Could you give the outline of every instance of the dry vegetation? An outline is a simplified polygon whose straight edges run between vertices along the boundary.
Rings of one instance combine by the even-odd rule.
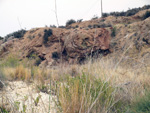
[[[8,81],[23,81],[29,84],[34,84],[34,88],[38,92],[42,92],[49,95],[49,97],[57,97],[53,100],[50,100],[49,103],[55,102],[57,112],[70,113],[90,113],[90,112],[94,113],[99,112],[106,113],[118,112],[116,113],[128,112],[132,112],[132,108],[136,111],[138,107],[137,101],[142,101],[144,106],[149,107],[149,105],[145,106],[144,102],[150,102],[146,99],[149,97],[149,90],[150,83],[149,68],[148,66],[140,68],[142,64],[139,63],[139,68],[137,67],[136,69],[127,64],[125,64],[124,60],[116,57],[112,58],[107,57],[100,59],[93,60],[89,59],[86,64],[82,65],[60,65],[57,67],[49,69],[37,67],[30,64],[26,64],[27,61],[20,61],[11,54],[6,60],[3,59],[0,64],[1,68],[1,76],[3,80]],[[7,108],[4,101],[1,100],[1,111],[6,112],[4,113],[11,112],[19,112],[20,108],[16,108],[16,100],[10,102],[11,107]],[[36,112],[34,111],[29,111],[28,105],[24,104],[22,112]],[[39,102],[40,98],[41,97],[33,99],[34,104]],[[7,82],[4,82],[6,85],[3,89],[4,91],[7,86],[8,88]],[[3,95],[4,98],[7,95]],[[145,99],[141,99],[142,96]],[[148,95],[146,98],[145,95]]]
[[[41,59],[34,52],[30,54],[28,58],[19,58],[19,53],[16,55],[11,54],[4,58],[0,59],[0,112],[5,113],[56,113],[54,112],[61,113],[150,113],[150,70],[149,53],[150,49],[149,36],[149,20],[150,12],[143,12],[138,18],[137,17],[135,16],[127,18],[109,16],[104,21],[103,18],[97,19],[87,22],[79,22],[75,23],[70,26],[71,27],[79,25],[78,27],[83,27],[88,26],[88,28],[102,27],[102,26],[111,28],[112,38],[110,48],[115,50],[112,53],[104,57],[99,58],[95,59],[91,56],[81,65],[71,65],[63,63],[56,66],[42,67],[35,65],[39,65]],[[47,45],[48,37],[52,35],[52,30],[48,31],[43,31],[47,33],[44,37],[45,45]],[[123,12],[119,14],[117,13],[113,13],[109,15],[118,15],[122,14],[128,15]],[[132,10],[128,11],[135,13],[141,9],[137,9],[136,10]],[[95,25],[95,21],[101,21],[100,25]],[[54,51],[53,56],[58,57],[58,56]],[[16,32],[20,37],[20,32]],[[29,37],[30,39],[35,38],[33,37]],[[143,34],[140,32],[143,30]],[[135,22],[135,18],[137,18]]]

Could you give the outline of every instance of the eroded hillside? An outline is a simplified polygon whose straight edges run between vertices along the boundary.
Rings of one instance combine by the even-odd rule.
[[[135,59],[144,59],[144,63],[145,62],[149,63],[147,58],[148,58],[150,53],[149,49],[150,45],[150,18],[143,18],[147,12],[150,12],[149,8],[148,10],[143,10],[139,12],[132,16],[111,16],[95,19],[89,21],[79,22],[72,24],[64,28],[39,28],[28,30],[22,38],[13,38],[1,44],[1,48],[0,53],[1,57],[6,55],[9,53],[16,53],[19,55],[20,59],[29,58],[34,55],[38,56],[39,60],[39,64],[42,66],[48,66],[55,65],[59,63],[70,63],[68,64],[82,63],[89,57],[104,55],[111,53],[110,55],[116,55],[120,57],[123,53],[125,51],[126,58]]]
[[[0,112],[20,113],[24,112],[31,113],[46,113],[50,112],[55,113],[55,112],[62,113],[115,113],[150,112],[150,81],[150,62],[149,58],[150,54],[150,9],[141,8],[133,9],[134,12],[127,16],[132,10],[121,13],[110,13],[110,15],[102,18],[93,19],[88,21],[78,22],[70,24],[65,27],[54,28],[55,26],[31,29],[30,31],[22,30],[9,34],[4,39],[0,36]],[[139,9],[143,9],[136,13]],[[121,16],[122,14],[126,16]]]

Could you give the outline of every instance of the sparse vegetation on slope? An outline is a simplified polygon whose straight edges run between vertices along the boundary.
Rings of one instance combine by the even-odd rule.
[[[26,30],[22,29],[23,30],[19,30],[15,32],[9,34],[5,36],[5,40],[7,41],[7,39],[11,38],[9,37],[18,38],[22,38],[26,32]]]
[[[139,11],[143,10],[150,9],[150,5],[145,5],[144,7],[140,8],[136,8],[130,9],[125,12],[124,11],[120,12],[115,12],[107,13],[103,13],[103,17],[114,16],[132,16],[139,12]]]

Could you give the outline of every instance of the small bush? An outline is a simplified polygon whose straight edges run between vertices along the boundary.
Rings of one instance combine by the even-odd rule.
[[[144,14],[142,19],[144,20],[148,18],[149,16],[150,18],[150,11],[146,11],[146,13]]]
[[[110,15],[107,13],[103,13],[103,17],[108,17]]]
[[[130,16],[134,15],[139,11],[135,9],[130,9],[132,10],[128,10],[125,14],[124,12],[125,16]]]
[[[48,29],[50,30],[44,30],[44,34],[45,32],[43,39],[44,39],[43,43],[46,44],[48,40],[48,36],[49,37],[53,34],[52,29]]]
[[[92,28],[92,25],[88,25],[88,28]]]
[[[15,32],[11,33],[6,36],[5,37],[6,42],[7,40],[7,39],[11,37],[18,38],[22,38],[26,32],[26,30],[22,29],[23,30],[19,30]]]
[[[52,58],[55,59],[55,60],[60,58],[60,54],[59,56],[58,52],[53,52],[52,54]]]
[[[66,22],[66,26],[68,26],[74,23],[75,23],[77,22],[73,19],[71,19]]]

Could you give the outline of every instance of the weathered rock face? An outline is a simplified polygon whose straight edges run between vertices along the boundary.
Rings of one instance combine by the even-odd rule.
[[[83,59],[87,56],[91,55],[91,54],[100,50],[107,50],[109,49],[110,37],[108,31],[104,29],[100,28],[96,29],[86,30],[78,30],[72,33],[67,33],[63,36],[68,36],[68,38],[65,38],[64,41],[64,47],[61,48],[63,48],[63,52],[64,54],[62,55],[68,55],[66,56],[70,59],[68,59],[70,63],[81,62],[82,62]]]
[[[79,22],[72,24],[65,28],[39,28],[30,30],[26,32],[23,38],[19,39],[8,39],[6,43],[0,42],[0,57],[5,56],[7,53],[12,52],[16,53],[20,55],[21,59],[28,57],[31,58],[32,54],[36,54],[42,61],[40,65],[56,65],[59,63],[67,63],[72,64],[77,63],[81,63],[89,56],[93,56],[100,53],[104,54],[111,51],[110,57],[118,57],[120,58],[122,54],[126,51],[125,57],[124,58],[124,62],[127,59],[131,59],[140,60],[150,65],[150,59],[149,61],[150,53],[150,19],[149,17],[143,20],[143,17],[147,11],[150,11],[150,8],[139,12],[132,16],[120,16],[114,17],[116,16],[110,16],[89,21]],[[110,40],[110,33],[110,32],[112,37]]]
[[[30,57],[30,55],[34,53],[35,54],[42,60],[41,65],[55,65],[60,62],[64,63],[65,62],[70,64],[77,63],[81,63],[83,59],[92,54],[95,52],[106,51],[104,50],[109,50],[110,37],[109,33],[106,29],[102,28],[88,29],[73,29],[65,30],[67,29],[54,28],[50,30],[50,28],[42,28],[38,29],[34,29],[27,32],[21,40],[17,40],[16,42],[13,41],[11,49],[12,52],[21,52],[21,58]],[[8,45],[7,51],[10,50]]]

